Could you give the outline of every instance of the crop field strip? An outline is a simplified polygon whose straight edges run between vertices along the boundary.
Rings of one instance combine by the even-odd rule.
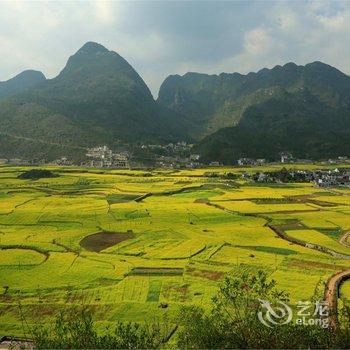
[[[234,171],[241,173],[242,169],[205,169],[177,171],[107,171],[72,168],[51,168],[61,176],[33,181],[17,179],[17,175],[26,168],[2,167],[0,171],[0,278],[4,290],[0,298],[0,335],[20,335],[23,331],[21,324],[22,311],[29,325],[35,321],[34,315],[41,315],[43,320],[51,320],[55,312],[70,305],[91,305],[100,324],[108,324],[117,320],[136,320],[143,321],[174,315],[182,304],[210,305],[211,298],[225,274],[263,269],[291,294],[292,300],[307,300],[311,298],[317,285],[338,272],[349,268],[350,261],[282,239],[272,228],[277,227],[287,236],[331,250],[343,255],[350,255],[350,248],[346,246],[347,236],[339,243],[344,233],[350,231],[350,191],[320,189],[307,184],[289,184],[285,186],[265,186],[205,176],[212,171],[222,174]],[[340,292],[350,299],[346,282]],[[166,304],[167,308],[159,308],[160,303]],[[19,301],[22,305],[21,312],[18,307]]]

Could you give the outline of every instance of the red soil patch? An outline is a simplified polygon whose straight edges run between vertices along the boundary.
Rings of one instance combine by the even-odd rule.
[[[187,271],[191,276],[204,278],[215,281],[219,280],[223,278],[224,274],[223,272],[207,270],[199,270],[192,268],[188,268]]]
[[[87,250],[97,252],[99,252],[107,248],[115,245],[121,242],[134,237],[133,233],[116,233],[104,232],[100,232],[85,237],[80,241],[80,245]]]
[[[174,285],[164,288],[164,296],[165,298],[170,300],[184,302],[188,300],[189,300],[189,287],[186,283],[186,285],[180,286],[174,286]]]
[[[337,270],[341,270],[345,269],[345,267],[340,265],[324,263],[319,262],[307,261],[296,260],[293,259],[288,263],[288,267],[293,267],[305,269],[312,269],[317,268],[324,269]]]

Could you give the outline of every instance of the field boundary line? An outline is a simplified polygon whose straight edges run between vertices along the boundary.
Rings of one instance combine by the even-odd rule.
[[[290,242],[301,246],[319,251],[323,253],[328,254],[335,257],[346,260],[349,259],[350,261],[350,255],[343,254],[335,251],[331,249],[315,244],[306,242],[295,238],[290,237],[281,230],[274,226],[269,223],[269,217],[262,217],[269,213],[257,213],[259,214],[251,213],[242,213],[235,211],[233,211],[215,203],[207,201],[201,203],[204,203],[209,206],[212,206],[216,208],[232,214],[237,214],[243,216],[250,216],[258,218],[263,218],[268,222],[264,225],[267,226],[281,238]],[[350,231],[349,234],[350,236]]]
[[[335,251],[331,249],[315,244],[306,242],[289,236],[281,230],[276,227],[272,225],[267,223],[266,226],[270,228],[273,231],[281,238],[286,240],[290,242],[307,248],[313,249],[326,254],[345,260],[350,259],[350,255],[343,254]]]
[[[38,264],[35,264],[35,266],[40,265],[47,261],[48,260],[50,256],[50,252],[48,251],[43,250],[36,247],[24,245],[15,245],[17,244],[9,245],[4,245],[0,244],[0,250],[11,250],[16,249],[25,250],[29,250],[34,251],[40,254],[45,256],[44,260]]]

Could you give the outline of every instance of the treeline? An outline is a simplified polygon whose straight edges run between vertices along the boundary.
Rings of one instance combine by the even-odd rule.
[[[32,170],[25,171],[21,173],[21,174],[17,176],[18,179],[29,180],[37,180],[43,178],[52,178],[60,176],[56,174],[49,170],[45,169],[30,169]]]
[[[258,172],[252,175],[252,180],[256,182],[277,183],[303,183],[313,181],[315,178],[312,171],[307,171],[287,170],[286,168],[282,168],[282,169],[277,171],[263,172]]]

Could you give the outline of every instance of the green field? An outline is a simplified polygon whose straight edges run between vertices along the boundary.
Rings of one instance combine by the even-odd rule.
[[[310,300],[317,286],[338,271],[350,267],[350,249],[338,242],[339,237],[350,228],[350,190],[328,190],[314,187],[310,184],[256,185],[240,180],[235,182],[219,177],[207,176],[214,171],[218,174],[250,172],[264,169],[224,168],[172,171],[140,171],[67,168],[51,168],[59,177],[36,180],[21,180],[16,178],[26,168],[0,167],[0,283],[0,335],[24,335],[26,325],[50,322],[58,311],[78,305],[89,305],[94,312],[94,317],[102,327],[119,320],[134,321],[150,321],[174,316],[182,304],[196,304],[208,308],[219,283],[227,273],[239,274],[243,271],[256,271],[262,268],[278,281],[279,287],[289,292],[292,301]],[[276,235],[269,225],[277,226],[288,235],[304,242],[316,244],[342,254],[349,255],[349,259],[340,259],[319,251],[292,243]],[[350,298],[349,286],[345,285],[341,293]],[[95,233],[94,240],[85,238]],[[279,169],[275,166],[264,170]]]

